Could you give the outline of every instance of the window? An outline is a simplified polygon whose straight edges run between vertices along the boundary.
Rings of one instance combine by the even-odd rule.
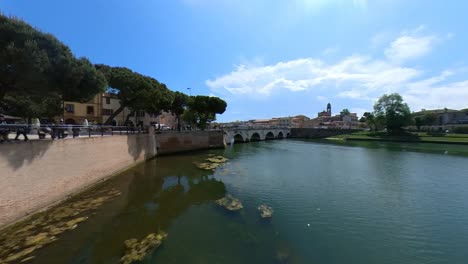
[[[74,104],[66,104],[65,107],[66,112],[70,113],[74,113]]]
[[[140,117],[144,117],[145,115],[145,111],[138,111],[137,116]]]
[[[106,97],[106,104],[110,104],[111,100],[111,98],[110,97]]]
[[[102,109],[102,114],[108,116],[109,116],[113,114],[113,109]]]
[[[87,106],[87,114],[90,115],[94,114],[94,107],[92,106]]]

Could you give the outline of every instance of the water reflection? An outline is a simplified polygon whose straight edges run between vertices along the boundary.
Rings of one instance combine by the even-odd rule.
[[[359,142],[355,144],[292,140],[241,144],[221,150],[157,158],[128,171],[106,183],[105,187],[117,189],[122,194],[103,206],[83,224],[61,236],[58,241],[41,250],[33,263],[117,263],[125,250],[124,241],[133,238],[139,240],[160,230],[168,232],[168,236],[160,248],[148,256],[143,263],[385,263],[460,263],[468,257],[463,247],[468,242],[468,208],[466,204],[468,183],[466,161],[465,157],[439,154],[429,144],[425,146],[389,143]],[[224,156],[230,160],[214,172],[198,169],[193,163],[206,161],[210,154]],[[228,211],[212,202],[230,193],[242,202],[243,209],[234,212]],[[257,208],[262,203],[273,207],[274,215],[268,222],[262,219]]]
[[[214,172],[199,170],[192,165],[193,160],[201,160],[206,158],[206,153],[192,156],[177,156],[154,159],[124,173],[120,176],[106,182],[103,186],[96,189],[113,187],[120,191],[121,195],[108,204],[104,205],[94,216],[74,230],[60,237],[57,242],[38,252],[32,263],[56,262],[61,263],[73,262],[80,263],[115,263],[119,261],[125,240],[132,238],[140,239],[152,233],[168,229],[173,221],[193,205],[203,204],[223,197],[227,191],[223,182],[212,177]]]

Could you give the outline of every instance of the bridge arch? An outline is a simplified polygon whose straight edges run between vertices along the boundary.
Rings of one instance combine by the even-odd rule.
[[[269,131],[265,136],[265,140],[271,140],[275,139],[275,137],[273,133],[274,132]]]
[[[282,131],[280,131],[277,136],[278,139],[283,139],[284,137],[284,135]]]
[[[261,137],[259,133],[255,132],[251,135],[250,140],[251,141],[260,141],[261,139]]]
[[[235,134],[234,139],[234,143],[243,143],[244,141],[244,139],[242,135],[240,134]]]

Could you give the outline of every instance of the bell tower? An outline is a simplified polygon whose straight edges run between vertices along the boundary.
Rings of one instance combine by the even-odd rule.
[[[331,105],[329,102],[327,105],[327,112],[330,116],[331,114]]]

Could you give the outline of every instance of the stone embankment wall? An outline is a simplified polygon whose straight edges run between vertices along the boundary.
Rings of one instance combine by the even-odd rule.
[[[346,134],[350,134],[355,132],[359,130],[345,129],[325,129],[303,128],[292,128],[291,130],[290,137],[293,138],[324,138],[339,135]]]
[[[156,134],[157,150],[158,155],[161,155],[175,153],[188,151],[223,147],[223,131],[219,130],[214,131],[203,131],[177,132],[165,132],[160,134]]]
[[[223,146],[223,131],[194,131],[193,132],[131,135],[119,135],[98,137],[58,140],[52,141],[46,140],[23,142],[16,144],[0,144],[0,228],[15,222],[30,214],[46,208],[104,180],[111,176],[136,164],[157,155]]]

